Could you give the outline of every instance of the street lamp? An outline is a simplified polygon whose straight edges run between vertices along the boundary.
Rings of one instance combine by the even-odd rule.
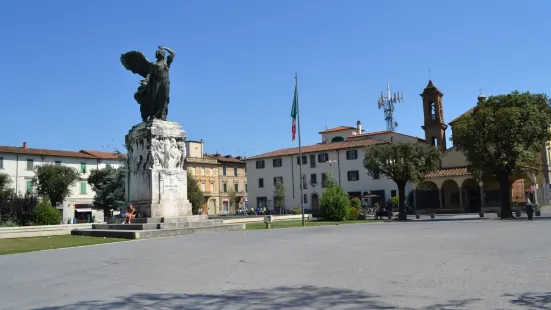
[[[479,181],[478,186],[479,184],[480,192],[480,211],[479,215],[480,217],[484,217],[484,197],[483,182],[481,181]]]

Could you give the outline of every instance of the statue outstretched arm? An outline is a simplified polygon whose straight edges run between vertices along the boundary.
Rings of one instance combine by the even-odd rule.
[[[169,54],[169,56],[167,58],[167,62],[169,66],[172,62],[175,56],[176,56],[176,52],[173,50],[167,47],[163,46],[159,46],[160,49],[162,49],[166,50]]]

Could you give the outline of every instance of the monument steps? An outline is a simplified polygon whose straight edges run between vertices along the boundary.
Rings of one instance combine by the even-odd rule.
[[[215,232],[245,230],[245,224],[215,224],[213,221],[212,224],[204,226],[192,226],[186,225],[176,228],[152,229],[137,229],[133,230],[127,229],[115,229],[120,226],[128,227],[135,225],[133,224],[99,224],[97,225],[112,226],[105,229],[94,228],[90,229],[75,229],[70,232],[73,235],[114,238],[131,239],[145,239],[166,237],[202,233]],[[136,225],[151,225],[151,224],[134,224]],[[177,224],[187,224],[190,222],[186,223],[182,222]],[[154,225],[163,225],[161,224],[152,224]],[[96,226],[100,228],[104,226]]]
[[[218,226],[223,225],[223,220],[219,219],[214,220],[198,220],[188,221],[161,223],[135,223],[125,224],[93,224],[91,229],[108,230],[143,230],[166,229],[189,228]]]

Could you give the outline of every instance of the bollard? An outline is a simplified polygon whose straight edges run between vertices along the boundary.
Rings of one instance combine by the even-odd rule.
[[[515,216],[518,218],[522,217],[521,216],[521,211],[520,210],[516,210],[515,212]]]
[[[273,220],[273,216],[271,215],[266,215],[268,216],[264,216],[264,222],[266,226],[266,229],[271,229],[272,227]]]
[[[431,220],[432,219],[436,218],[435,217],[435,213],[430,213]]]
[[[535,210],[535,215],[539,217],[540,215],[541,217],[541,213],[540,210]]]
[[[420,219],[420,214],[418,213],[416,213],[416,219]]]
[[[484,212],[479,212],[479,216],[480,218],[484,218]]]

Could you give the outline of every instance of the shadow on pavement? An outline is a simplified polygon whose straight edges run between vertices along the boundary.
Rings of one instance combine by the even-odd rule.
[[[274,309],[402,309],[423,309],[427,310],[462,309],[472,309],[472,304],[479,299],[453,300],[445,304],[434,304],[420,308],[415,305],[396,305],[385,301],[385,296],[371,294],[360,291],[322,287],[304,286],[302,287],[280,287],[267,290],[233,290],[218,294],[137,294],[109,301],[85,301],[74,304],[40,309],[47,310],[82,310],[141,309],[192,309],[196,310],[211,309],[261,310]]]
[[[548,310],[551,309],[551,292],[542,293],[534,292],[524,293],[519,295],[507,294],[502,295],[502,297],[509,298],[510,300],[509,302],[515,306],[527,309],[544,309]]]

